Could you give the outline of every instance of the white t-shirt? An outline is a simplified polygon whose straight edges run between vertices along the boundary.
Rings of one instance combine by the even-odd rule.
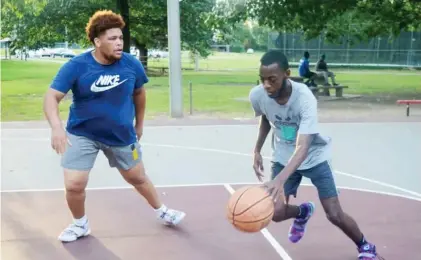
[[[255,86],[250,92],[249,98],[256,116],[265,115],[270,123],[272,130],[272,161],[277,162],[285,166],[295,151],[297,137],[301,134],[316,134],[312,142],[307,157],[299,167],[298,170],[311,168],[322,162],[330,159],[331,138],[321,134],[319,130],[317,108],[317,100],[311,91],[305,84],[299,83],[290,80],[292,87],[292,92],[290,97],[285,105],[281,105],[269,96],[262,85]]]

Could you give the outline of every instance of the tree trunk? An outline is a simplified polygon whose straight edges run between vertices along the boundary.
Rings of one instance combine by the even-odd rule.
[[[125,23],[125,26],[122,31],[123,33],[123,38],[124,42],[123,51],[129,53],[130,53],[130,38],[131,40],[130,33],[130,28],[129,23],[130,25],[129,16],[129,5],[128,0],[117,0],[117,10],[119,10],[121,15],[122,16]]]

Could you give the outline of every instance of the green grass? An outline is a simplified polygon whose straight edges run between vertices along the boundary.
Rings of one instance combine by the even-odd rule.
[[[263,53],[256,52],[252,54],[236,53],[229,53],[215,52],[207,58],[199,58],[199,65],[200,69],[208,70],[235,69],[248,69],[257,68],[259,65],[259,61]],[[194,62],[189,55],[188,52],[182,52],[181,63],[183,68],[194,68],[195,66]],[[149,58],[148,63],[149,66],[164,67],[162,66],[168,67],[168,58]]]
[[[193,87],[193,107],[196,112],[239,115],[251,115],[250,103],[236,100],[247,97],[250,90],[258,78],[257,63],[259,55],[236,55],[231,58],[223,59],[214,57],[208,58],[214,62],[213,67],[228,68],[238,68],[238,63],[248,67],[255,67],[257,70],[245,71],[217,71],[200,72],[188,71],[183,71],[184,105],[186,113],[189,109],[189,96],[188,85],[191,80]],[[1,78],[2,90],[1,104],[2,110],[1,121],[43,120],[42,102],[43,96],[56,73],[62,64],[58,63],[27,61],[28,62],[8,60],[2,62]],[[411,97],[421,93],[421,76],[417,73],[389,71],[336,71],[337,81],[350,87],[345,93],[372,95],[389,95]],[[167,114],[169,110],[169,84],[167,76],[157,77],[150,76],[150,81],[147,85],[147,118],[162,114]],[[66,99],[60,106],[62,119],[66,118],[70,101]],[[291,74],[297,75],[295,68]],[[166,62],[161,61],[165,67]]]

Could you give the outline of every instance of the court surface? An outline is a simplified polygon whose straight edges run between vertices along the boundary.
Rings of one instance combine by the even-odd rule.
[[[156,221],[155,214],[135,191],[127,185],[115,169],[110,169],[104,155],[100,153],[90,177],[86,206],[92,229],[91,235],[76,242],[63,244],[56,237],[72,221],[64,197],[60,158],[50,147],[50,129],[3,128],[1,139],[2,157],[1,176],[2,259],[8,260],[93,259],[110,260],[125,259],[246,259],[323,260],[356,259],[357,253],[355,245],[335,227],[329,223],[318,200],[316,190],[308,180],[304,180],[297,196],[291,203],[298,203],[309,200],[316,202],[316,214],[309,223],[306,235],[298,244],[290,243],[287,235],[291,220],[283,223],[271,223],[268,228],[254,234],[241,233],[233,228],[225,218],[225,207],[231,193],[236,189],[245,185],[258,184],[253,172],[251,155],[257,134],[257,125],[218,125],[180,126],[154,126],[146,127],[141,141],[147,173],[156,185],[163,201],[170,207],[181,209],[187,213],[185,220],[177,228],[169,228]],[[376,244],[381,255],[387,260],[404,259],[418,259],[421,254],[421,159],[421,123],[329,123],[321,124],[322,130],[333,138],[333,166],[343,208],[356,219],[368,239]],[[270,164],[270,137],[266,142],[263,152],[265,156],[265,171],[269,176]]]

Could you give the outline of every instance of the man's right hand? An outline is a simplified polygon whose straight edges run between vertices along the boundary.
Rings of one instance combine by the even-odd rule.
[[[253,168],[257,177],[261,183],[262,181],[263,183],[263,179],[264,175],[263,173],[264,169],[263,164],[263,159],[260,153],[254,153],[254,157]]]
[[[66,148],[66,144],[72,145],[71,144],[67,137],[65,130],[61,127],[56,127],[52,129],[51,143],[52,147],[56,152],[58,154],[62,154],[65,152]]]

